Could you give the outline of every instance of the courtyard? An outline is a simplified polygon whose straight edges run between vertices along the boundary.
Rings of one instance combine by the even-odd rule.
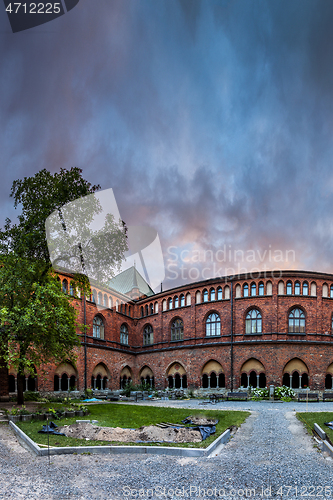
[[[333,490],[332,480],[333,462],[331,458],[318,451],[314,441],[306,432],[301,422],[296,417],[296,412],[306,412],[306,403],[249,402],[218,403],[215,407],[208,405],[209,409],[224,410],[250,410],[251,414],[229,442],[207,458],[182,458],[163,455],[155,456],[127,454],[115,455],[70,455],[52,456],[49,463],[48,457],[36,457],[21,447],[8,426],[0,426],[0,499],[87,499],[109,499],[114,500],[128,498],[158,499],[195,498],[296,498],[307,496],[331,498]],[[202,408],[199,401],[160,401],[152,404],[195,410]],[[333,411],[333,403],[310,403],[308,411]]]

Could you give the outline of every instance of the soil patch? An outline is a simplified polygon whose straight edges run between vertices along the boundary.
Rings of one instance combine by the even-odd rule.
[[[162,428],[152,425],[148,426],[144,426],[138,429],[124,429],[119,427],[113,428],[96,426],[88,422],[81,422],[70,425],[61,427],[58,430],[66,435],[66,436],[76,438],[88,440],[108,441],[121,442],[168,442],[177,443],[202,442],[201,432],[190,428],[174,428],[170,427],[166,428]]]

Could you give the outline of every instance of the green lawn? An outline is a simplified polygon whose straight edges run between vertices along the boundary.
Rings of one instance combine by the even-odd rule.
[[[324,431],[333,443],[333,430],[323,424],[326,422],[330,422],[333,421],[333,412],[302,412],[296,414],[297,418],[304,424],[309,434],[312,435],[314,427],[314,423],[317,423]]]
[[[163,422],[179,423],[188,416],[202,416],[219,420],[216,429],[216,433],[211,436],[204,441],[199,443],[187,443],[177,444],[169,443],[157,444],[163,446],[173,446],[206,448],[221,434],[228,428],[232,426],[240,426],[251,413],[244,411],[226,411],[204,410],[161,408],[137,405],[111,404],[97,404],[88,406],[90,414],[84,417],[66,418],[54,421],[59,427],[63,425],[75,423],[77,419],[98,420],[98,426],[109,427],[136,428]],[[89,441],[61,436],[55,436],[49,435],[50,446],[81,446],[110,445],[110,442],[100,441]],[[18,422],[17,425],[34,441],[39,444],[47,444],[47,435],[43,434],[38,434],[38,432],[46,422],[37,421],[35,422]],[[142,443],[125,443],[113,442],[114,445],[128,444],[135,445],[142,445]],[[157,445],[153,443],[147,443],[147,445]]]

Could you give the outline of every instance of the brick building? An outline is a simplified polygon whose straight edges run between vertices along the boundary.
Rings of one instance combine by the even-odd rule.
[[[26,389],[37,388],[42,391],[67,390],[70,386],[82,391],[86,387],[117,390],[129,379],[136,383],[143,379],[158,388],[235,389],[241,386],[264,387],[270,385],[287,385],[297,389],[308,386],[314,390],[332,389],[333,371],[333,275],[321,273],[300,271],[280,271],[277,276],[269,272],[212,279],[186,285],[155,294],[135,268],[131,268],[116,277],[111,284],[112,288],[93,288],[89,299],[75,297],[75,304],[79,312],[79,322],[89,325],[88,331],[77,331],[82,341],[75,367],[67,363],[45,366],[46,376],[26,377]],[[70,275],[61,274],[63,292],[74,295]],[[10,392],[16,392],[16,373],[9,370],[8,383]]]

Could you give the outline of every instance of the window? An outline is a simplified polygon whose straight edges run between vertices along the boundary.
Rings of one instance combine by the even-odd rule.
[[[262,319],[260,311],[256,309],[252,309],[247,313],[246,318],[246,326],[245,330],[246,334],[261,334],[262,332]]]
[[[143,345],[148,345],[153,344],[153,327],[150,325],[146,325],[144,329],[143,338]]]
[[[104,326],[102,318],[99,316],[95,316],[93,320],[93,337],[95,338],[104,339]]]
[[[185,299],[184,295],[181,295],[180,298],[180,306],[183,307],[185,306]]]
[[[259,296],[263,296],[264,294],[264,284],[265,283],[261,282],[259,284]]]
[[[145,315],[148,316],[148,306],[146,303],[145,310]]]
[[[298,308],[294,308],[289,314],[288,325],[288,329],[289,333],[305,333],[305,316],[304,312],[300,309]]]
[[[174,302],[174,307],[177,308],[179,307],[179,301],[178,297],[175,297]]]
[[[127,324],[122,324],[120,328],[120,343],[123,344],[128,345],[128,329],[126,325]]]
[[[72,280],[70,283],[70,295],[73,296],[74,296],[74,288]]]
[[[333,298],[333,285],[331,285],[330,288],[330,298]]]
[[[107,307],[108,303],[108,298],[106,294],[104,294],[104,307]]]
[[[168,308],[171,309],[172,309],[173,302],[172,298],[169,298],[168,303]]]
[[[304,282],[303,285],[303,295],[307,296],[309,291],[309,286],[307,282]]]
[[[208,317],[206,321],[206,336],[220,336],[221,334],[221,321],[219,315],[215,313],[211,313]]]
[[[211,301],[215,301],[215,289],[211,289],[210,294],[210,299]]]
[[[256,296],[256,285],[257,284],[253,283],[251,285],[251,296]]]
[[[171,328],[171,340],[183,340],[183,329],[184,329],[183,325],[183,321],[181,319],[177,319],[173,321]]]
[[[97,291],[93,290],[91,296],[91,301],[94,303],[96,303],[96,292]]]
[[[287,295],[292,295],[292,285],[291,281],[288,281],[287,284],[286,291]]]
[[[248,284],[245,284],[243,288],[243,295],[244,297],[248,297],[249,295],[249,293]]]
[[[203,300],[204,302],[208,302],[208,291],[206,290],[204,290],[203,295]]]
[[[218,300],[222,300],[222,288],[220,287],[218,287],[217,292],[217,298]]]
[[[150,314],[154,314],[154,306],[152,302],[149,306],[150,312]]]
[[[297,280],[297,282],[295,282],[295,289],[294,291],[295,295],[300,295],[300,284]]]
[[[62,291],[67,294],[68,292],[68,283],[66,279],[64,279],[62,283]]]
[[[100,291],[98,294],[98,304],[101,305],[102,305],[102,294]]]

